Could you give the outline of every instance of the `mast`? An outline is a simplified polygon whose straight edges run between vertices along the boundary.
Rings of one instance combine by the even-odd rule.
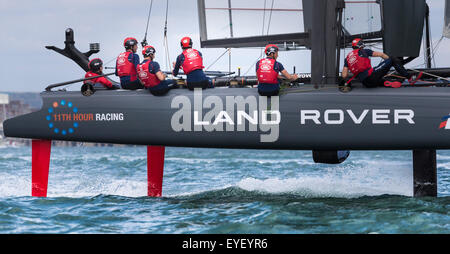
[[[337,44],[338,38],[338,13],[342,10],[337,6],[341,7],[344,5],[343,0],[304,0],[303,2],[305,11],[312,10],[313,15],[306,19],[310,18],[308,22],[312,22],[306,26],[311,27],[310,37],[311,43],[311,81],[315,88],[318,88],[323,85],[336,82],[337,59],[338,43]]]
[[[337,29],[337,41],[336,60],[336,64],[335,77],[339,76],[340,68],[340,58],[341,48],[345,47],[345,41],[343,46],[342,44],[342,40],[340,39],[344,37],[344,29],[342,23],[343,15],[343,11],[345,7],[345,2],[343,1],[338,1],[338,5],[337,8],[338,12]],[[337,78],[336,77],[336,80],[337,82]]]
[[[205,0],[197,0],[198,12],[199,20],[200,36],[200,40],[201,42],[205,40],[207,40],[208,36],[207,35],[206,21],[205,4]]]
[[[230,36],[231,38],[235,37],[233,35],[233,29],[232,14],[231,4],[231,0],[228,0],[229,16],[229,20],[230,32]]]
[[[426,4],[425,15],[425,27],[426,33],[425,31],[426,43],[426,62],[427,68],[431,68],[432,67],[431,58],[431,50],[430,33],[429,14],[429,8],[428,4]]]

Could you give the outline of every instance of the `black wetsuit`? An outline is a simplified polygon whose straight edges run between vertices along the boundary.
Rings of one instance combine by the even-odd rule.
[[[392,57],[383,61],[377,66],[373,68],[373,72],[369,75],[369,69],[364,71],[360,73],[355,77],[362,82],[364,86],[368,87],[372,87],[383,86],[385,81],[384,76],[386,76],[393,66],[397,72],[402,76],[409,79],[411,75],[408,74],[402,63],[400,59]],[[369,49],[361,49],[358,53],[360,57],[368,58],[373,56],[373,51]],[[348,67],[347,58],[344,62],[344,67]]]
[[[411,77],[401,63],[402,62],[398,59],[394,58],[390,58],[382,62],[376,67],[374,69],[371,75],[370,75],[365,79],[361,82],[367,87],[372,87],[383,86],[385,81],[384,76],[386,76],[392,67],[394,67],[397,72],[402,76],[408,79]]]

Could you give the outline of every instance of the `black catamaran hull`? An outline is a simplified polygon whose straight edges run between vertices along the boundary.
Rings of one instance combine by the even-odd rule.
[[[196,93],[181,89],[172,90],[168,95],[160,97],[154,96],[144,90],[132,91],[97,91],[94,95],[86,97],[77,92],[42,92],[43,106],[39,111],[4,121],[4,132],[7,137],[105,143],[191,147],[269,149],[313,150],[442,149],[450,149],[450,130],[446,130],[446,121],[450,111],[450,92],[449,88],[429,87],[405,87],[398,89],[381,88],[371,89],[356,88],[349,93],[342,93],[335,87],[326,87],[316,90],[309,86],[299,89],[288,89],[282,92],[279,97],[259,97],[255,88],[220,88],[204,90]]]

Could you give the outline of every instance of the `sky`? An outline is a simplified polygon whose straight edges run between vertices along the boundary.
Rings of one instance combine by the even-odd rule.
[[[0,70],[0,92],[41,92],[50,84],[82,78],[86,73],[72,61],[52,51],[46,50],[45,46],[64,47],[65,29],[70,28],[74,29],[76,46],[82,52],[89,51],[89,43],[100,43],[101,51],[91,57],[100,57],[107,66],[114,66],[117,55],[123,51],[123,39],[132,36],[141,41],[144,37],[149,9],[150,0],[129,0],[125,1],[105,0],[0,0],[0,30],[2,35],[0,41],[0,55],[3,59]],[[202,52],[205,66],[209,66],[223,53],[225,49],[200,49],[197,0],[169,0],[168,27],[169,55],[172,62],[181,51],[179,42],[182,37],[189,36],[193,39],[194,47]],[[166,0],[154,0],[151,13],[147,41],[157,49],[156,59],[164,70],[166,65],[163,40]],[[244,74],[254,75],[254,65],[261,52],[260,49],[231,49],[231,69],[235,72],[239,66]],[[278,59],[290,73],[295,65],[297,73],[310,73],[310,54],[308,50],[281,52]],[[434,45],[438,42],[442,35],[444,16],[444,0],[427,0],[431,10],[430,18]],[[284,17],[274,13],[269,33],[277,33],[297,28],[302,29],[301,18],[297,21],[294,16]],[[436,67],[450,67],[450,39],[445,38],[440,42],[435,59]],[[262,20],[252,14],[238,16],[234,21],[249,31],[256,31],[258,35],[262,30]],[[210,12],[209,17],[213,15],[208,26],[209,35],[214,37],[214,32],[227,34],[227,26],[221,15],[214,16],[214,12]],[[236,1],[232,0],[233,7],[262,7],[265,0]],[[229,59],[227,54],[208,70],[228,71]],[[299,0],[290,1],[295,5],[288,5],[287,1],[275,0],[274,8],[301,8]],[[208,6],[220,6],[219,0],[205,0]],[[419,58],[410,63],[410,66],[418,66],[424,63],[423,58]],[[77,84],[70,86],[78,90]],[[270,19],[266,15],[265,24]],[[111,70],[105,70],[106,74]]]

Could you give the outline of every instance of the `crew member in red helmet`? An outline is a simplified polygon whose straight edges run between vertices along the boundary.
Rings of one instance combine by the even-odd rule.
[[[422,71],[416,75],[410,75],[403,66],[403,64],[400,59],[394,57],[390,57],[386,54],[382,52],[373,51],[369,49],[366,49],[362,39],[357,38],[352,41],[353,51],[349,53],[345,59],[342,74],[343,80],[347,79],[349,70],[353,74],[353,78],[350,81],[356,78],[366,87],[372,87],[383,86],[386,80],[384,78],[392,67],[402,76],[408,79],[409,83],[413,86],[422,75]],[[384,60],[377,67],[372,68],[370,57],[379,57]],[[386,85],[391,83],[387,82]]]
[[[129,37],[124,40],[124,46],[126,51],[120,54],[117,59],[116,64],[116,70],[115,74],[120,77],[121,86],[124,89],[134,90],[139,89],[143,89],[144,87],[140,82],[137,76],[137,66],[140,62],[139,56],[136,54],[138,47],[138,42],[135,38]]]
[[[90,61],[88,65],[89,67],[89,71],[85,74],[85,78],[89,78],[98,76],[103,75],[103,63],[101,59],[97,58],[95,58]],[[113,84],[111,81],[104,77],[99,77],[97,78],[91,79],[84,82],[85,83],[89,83],[93,84],[94,88],[101,88],[103,87],[109,89],[119,89],[119,87]]]
[[[152,94],[157,96],[164,95],[171,89],[178,87],[175,80],[166,80],[166,75],[160,70],[160,66],[158,62],[154,61],[156,51],[153,46],[145,46],[142,53],[144,60],[137,68],[138,76],[141,82]]]
[[[286,78],[292,81],[298,80],[298,76],[296,74],[290,75],[284,68],[282,64],[276,61],[278,57],[278,47],[273,44],[268,44],[265,49],[266,58],[259,60],[256,64],[256,70],[258,81],[258,91],[260,95],[265,96],[274,96],[278,95],[280,89],[280,85],[278,79],[282,77],[278,75],[280,73]]]
[[[179,74],[179,69],[182,68],[184,73],[187,77],[186,81],[189,89],[192,90],[195,88],[200,88],[204,89],[212,86],[211,79],[207,77],[203,71],[203,60],[201,52],[197,50],[192,48],[192,39],[189,37],[185,37],[181,39],[181,46],[183,50],[182,54],[177,57],[176,63],[173,63],[174,66],[173,75],[176,76]]]

